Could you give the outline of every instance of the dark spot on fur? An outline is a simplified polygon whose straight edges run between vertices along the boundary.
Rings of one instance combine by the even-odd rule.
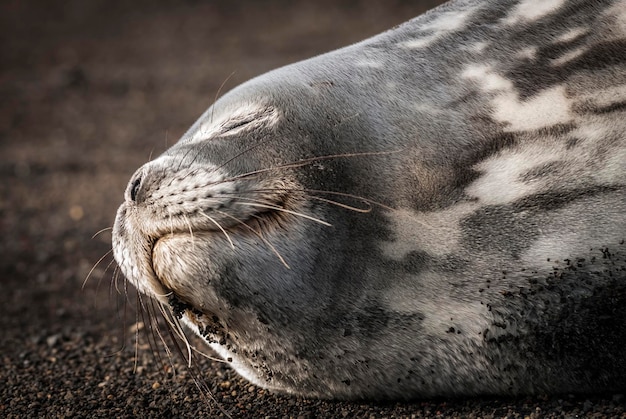
[[[561,13],[551,14],[535,23],[527,26],[511,35],[509,41],[517,45],[517,48],[541,45],[535,58],[531,60],[523,60],[515,67],[508,69],[505,75],[507,79],[513,81],[522,101],[529,99],[541,91],[562,83],[574,74],[583,71],[597,71],[602,72],[613,66],[623,65],[626,60],[626,41],[622,40],[605,41],[594,44],[589,44],[590,34],[581,35],[571,40],[550,44],[545,42],[545,33],[549,32],[551,28],[563,26],[559,23],[566,19],[574,24],[577,20],[588,26],[588,16],[596,15],[593,2],[580,2],[575,6],[561,8]],[[581,47],[585,50],[574,58],[559,65],[554,65],[554,61],[567,54],[575,51]]]
[[[430,256],[427,253],[419,251],[411,251],[405,256],[401,262],[402,268],[406,273],[415,274],[422,272],[426,263],[430,260]]]
[[[615,112],[621,112],[626,111],[626,101],[621,101],[612,103],[602,106],[600,106],[592,102],[585,102],[576,106],[576,111],[580,113],[586,113],[588,112],[600,115]]]
[[[541,137],[545,137],[549,136],[560,137],[570,133],[577,127],[575,123],[558,123],[553,125],[539,128],[535,130],[535,134]]]
[[[614,193],[622,188],[609,186],[597,186],[589,188],[544,192],[522,198],[508,205],[492,205],[482,207],[461,221],[461,225],[465,245],[472,248],[487,251],[509,251],[514,258],[533,243],[535,238],[541,234],[540,226],[551,213],[579,200],[607,193]]]

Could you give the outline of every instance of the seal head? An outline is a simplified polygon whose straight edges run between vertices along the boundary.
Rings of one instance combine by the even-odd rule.
[[[113,229],[113,251],[120,268],[138,290],[166,304],[244,377],[265,388],[306,396],[332,398],[407,398],[459,395],[623,391],[626,387],[626,117],[625,1],[506,1],[453,1],[392,30],[352,46],[270,72],[237,87],[214,104],[171,149],[139,169],[131,179]]]

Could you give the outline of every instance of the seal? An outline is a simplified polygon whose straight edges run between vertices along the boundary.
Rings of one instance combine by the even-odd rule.
[[[408,399],[420,397],[625,391],[626,378],[626,0],[463,0],[453,1],[369,40],[267,73],[232,90],[212,105],[174,146],[133,174],[114,222],[113,255],[127,279],[143,293],[168,306],[246,379],[267,389],[310,397],[346,399]]]

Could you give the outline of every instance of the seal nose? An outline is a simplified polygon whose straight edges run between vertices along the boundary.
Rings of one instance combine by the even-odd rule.
[[[150,199],[151,195],[156,189],[158,190],[163,178],[168,171],[167,169],[171,163],[169,158],[162,156],[141,166],[131,177],[124,194],[125,202],[135,205],[142,204],[145,200]]]
[[[131,202],[138,203],[139,195],[143,182],[143,173],[138,171],[131,179],[127,188],[125,195],[125,199]]]
[[[132,183],[130,191],[130,198],[131,200],[136,202],[137,194],[141,185],[141,180],[142,180],[140,176],[138,176]]]

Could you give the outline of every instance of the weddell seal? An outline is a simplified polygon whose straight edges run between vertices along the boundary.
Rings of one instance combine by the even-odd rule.
[[[403,399],[434,396],[624,391],[626,382],[626,0],[453,1],[369,40],[267,73],[233,89],[212,105],[175,145],[132,175],[112,231],[114,256],[126,278],[142,292],[168,306],[240,374],[258,386],[302,396],[345,399]]]

